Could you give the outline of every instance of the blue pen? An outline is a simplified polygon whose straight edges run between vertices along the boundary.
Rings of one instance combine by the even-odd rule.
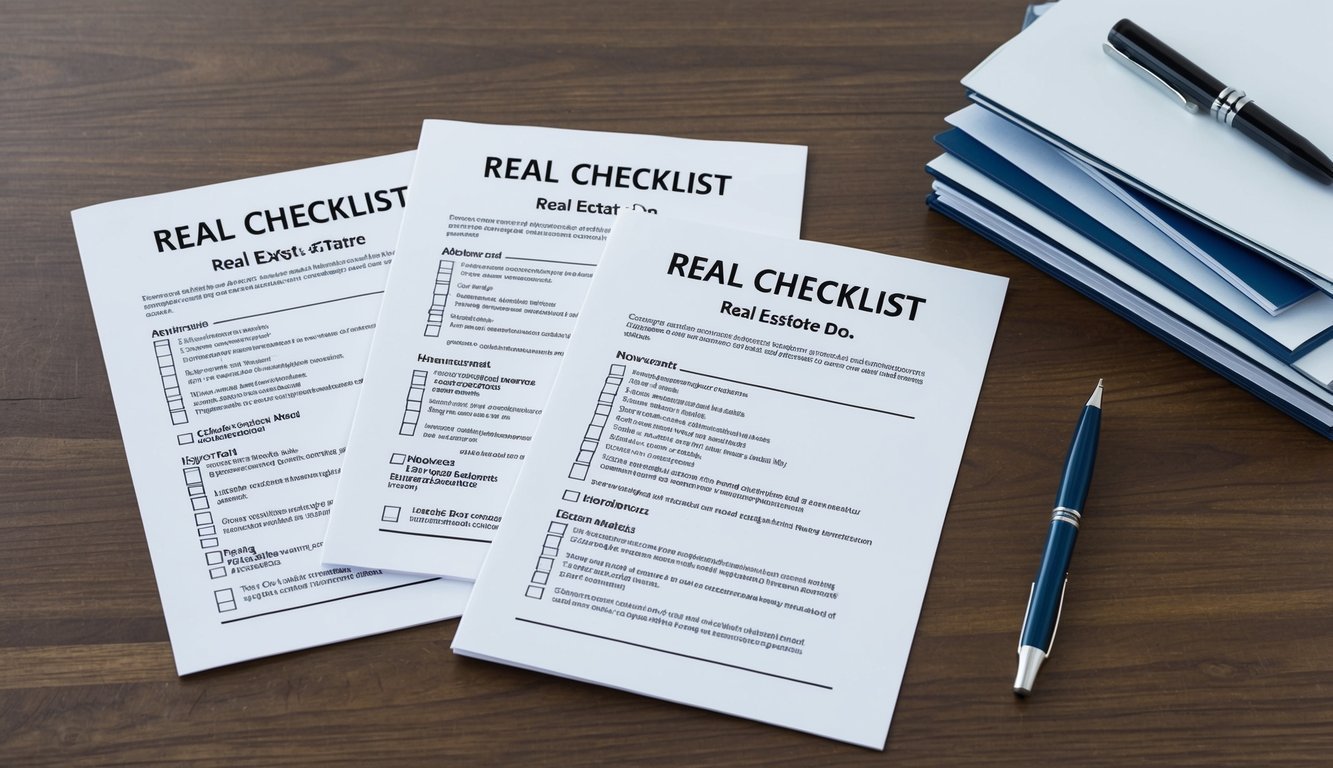
[[[1100,379],[1081,415],[1068,451],[1061,483],[1056,498],[1047,539],[1035,581],[1032,586],[1018,648],[1018,668],[1013,692],[1021,697],[1030,694],[1039,668],[1049,654],[1058,624],[1067,580],[1067,574],[1093,472],[1101,419],[1102,383]]]

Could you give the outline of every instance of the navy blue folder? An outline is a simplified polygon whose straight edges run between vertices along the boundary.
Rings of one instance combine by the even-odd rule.
[[[1290,350],[1212,297],[1159,262],[1108,227],[1035,179],[1005,158],[961,130],[954,128],[938,135],[935,140],[947,152],[1062,222],[1173,291],[1285,363],[1290,364],[1312,349],[1333,338],[1333,327],[1328,328]],[[953,186],[960,187],[956,180],[946,180]]]

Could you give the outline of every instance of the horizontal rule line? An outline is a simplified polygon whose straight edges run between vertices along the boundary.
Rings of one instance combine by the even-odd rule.
[[[746,381],[733,379],[692,370],[681,368],[683,372],[745,386],[753,387],[828,403],[903,418],[915,420],[915,416],[875,408],[867,406],[830,399],[793,391],[781,389]]]
[[[353,299],[382,294],[384,291],[371,292],[336,298],[318,302],[278,309],[237,317],[214,321],[214,325],[279,313]]]
[[[347,595],[271,611],[220,621],[223,625],[316,606],[368,595],[395,590],[440,580],[438,576],[413,582]]]
[[[514,617],[516,621],[527,623],[552,629],[595,638],[665,654],[730,668],[751,673],[827,690],[833,690],[832,686],[808,681],[698,656],[683,653],[566,627],[518,617]]]
[[[386,533],[442,539],[487,543],[491,543],[492,540],[430,533],[409,531],[394,529],[381,528],[377,530]]]
[[[534,258],[530,257],[503,257],[507,260],[527,261],[547,263],[562,264],[591,267],[596,267],[597,263],[591,263]]]

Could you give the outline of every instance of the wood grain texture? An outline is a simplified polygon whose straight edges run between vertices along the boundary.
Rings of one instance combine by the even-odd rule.
[[[1018,29],[1022,0],[820,2],[693,0],[672,3],[479,0],[428,2],[129,0],[7,0],[0,11],[0,593],[0,764],[18,766],[152,765],[605,765],[1218,766],[1327,765],[1333,749],[1332,445],[1150,337],[924,206],[932,136],[964,99],[958,79]],[[423,117],[806,144],[810,149],[804,236],[1005,275],[1011,286],[884,754],[728,717],[452,656],[453,621],[176,678],[68,214],[84,205],[412,148]],[[1030,701],[1010,695],[1018,627],[1072,421],[1098,376],[1107,379],[1103,444],[1057,648]]]

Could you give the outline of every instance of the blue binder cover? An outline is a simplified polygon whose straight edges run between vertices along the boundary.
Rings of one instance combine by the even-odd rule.
[[[931,193],[926,202],[929,207],[995,243],[1021,259],[1134,324],[1206,368],[1218,374],[1327,439],[1333,439],[1333,425],[1323,423],[1281,396],[1260,386],[1202,351],[1152,324],[1108,296],[1060,272],[1049,263],[991,229],[941,202],[936,194]],[[935,174],[939,178],[996,214],[1013,221],[1012,217],[990,205],[951,180]],[[1080,258],[1040,233],[1033,231],[1020,221],[1014,222],[1076,261]],[[1292,387],[1291,396],[1308,399],[1307,395]]]
[[[1000,155],[958,129],[951,129],[936,136],[936,142],[947,152],[1033,204],[1167,287],[1279,359],[1290,364],[1315,347],[1333,338],[1333,327],[1327,328],[1290,351],[1244,319],[1192,284],[1186,281],[1109,228],[1036,180]]]
[[[1163,204],[1139,191],[1113,180],[1137,202],[1164,223],[1207,254],[1220,266],[1262,296],[1277,310],[1285,309],[1319,290],[1305,279],[1262,255],[1230,239]]]

